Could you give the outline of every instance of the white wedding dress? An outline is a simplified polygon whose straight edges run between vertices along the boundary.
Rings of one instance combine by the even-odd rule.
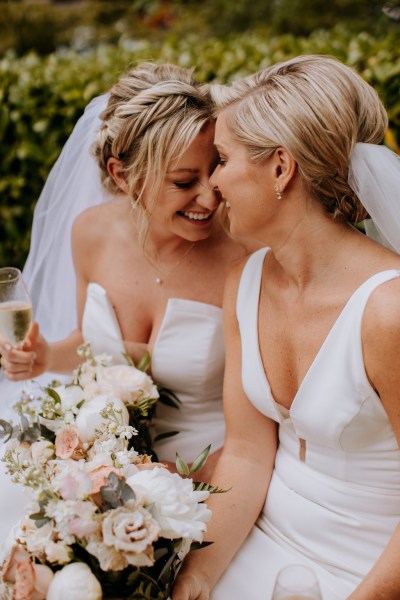
[[[391,270],[378,273],[363,283],[352,295],[329,333],[300,387],[289,412],[275,402],[262,364],[258,342],[258,307],[263,264],[267,248],[250,256],[242,275],[237,304],[237,312],[243,347],[243,384],[247,395],[259,411],[279,423],[279,444],[274,471],[264,508],[256,525],[212,593],[212,600],[270,600],[277,571],[287,564],[302,563],[311,566],[318,576],[322,590],[323,600],[344,600],[360,582],[382,552],[400,520],[400,451],[388,418],[379,398],[368,381],[363,362],[361,339],[361,322],[365,306],[372,291],[383,282],[400,276],[400,271]]]
[[[159,386],[171,390],[181,402],[178,409],[158,403],[154,421],[155,435],[176,431],[176,435],[166,438],[154,445],[159,459],[175,462],[177,452],[189,463],[207,446],[212,443],[211,453],[222,447],[225,433],[225,427],[222,402],[222,389],[225,358],[222,317],[222,309],[213,305],[185,299],[171,298],[168,302],[165,314],[152,351],[152,377]],[[87,298],[82,321],[82,330],[85,340],[91,341],[94,354],[109,353],[117,363],[125,362],[122,356],[124,349],[120,329],[112,306],[104,289],[96,283],[89,283],[87,291]]]
[[[212,444],[211,453],[223,446],[225,431],[222,401],[222,389],[225,358],[223,334],[222,309],[216,306],[186,299],[173,298],[168,301],[166,312],[155,342],[152,355],[152,376],[157,384],[172,391],[180,401],[179,408],[173,408],[162,404],[158,404],[154,421],[155,435],[174,431],[179,433],[154,444],[159,460],[175,461],[177,451],[184,460],[192,462],[207,445]],[[122,353],[124,349],[119,325],[112,306],[104,289],[96,283],[89,283],[87,291],[87,296],[82,323],[82,330],[85,340],[91,341],[94,354],[106,353],[111,355],[115,363],[125,363]],[[9,476],[5,474],[4,464],[0,462],[0,546],[17,520],[23,515],[27,499],[19,485],[12,484]],[[11,407],[15,399],[16,384],[3,381],[0,386],[4,396],[0,405],[0,419],[16,419]],[[43,383],[48,383],[52,377],[48,374],[41,378]],[[0,440],[0,456],[4,452]],[[10,393],[8,402],[7,389]]]

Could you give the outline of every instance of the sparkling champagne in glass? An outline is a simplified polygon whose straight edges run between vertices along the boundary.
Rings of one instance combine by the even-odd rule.
[[[322,600],[321,590],[316,576],[312,569],[302,565],[293,564],[284,568],[278,573],[271,600]]]
[[[32,304],[21,273],[18,268],[10,267],[0,268],[0,331],[14,346],[21,346],[28,332],[32,319]]]

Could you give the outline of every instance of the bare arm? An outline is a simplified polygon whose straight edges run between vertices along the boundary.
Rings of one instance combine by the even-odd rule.
[[[376,290],[367,305],[364,317],[363,330],[363,349],[366,370],[371,383],[377,392],[387,413],[400,447],[400,281],[396,279],[385,284]],[[397,600],[400,596],[400,579],[398,575],[400,568],[400,523],[385,549],[371,570],[349,598],[353,600]]]
[[[224,303],[224,317],[226,350],[227,354],[224,387],[224,399],[227,430],[226,442],[214,473],[212,483],[226,489],[232,488],[225,494],[212,496],[209,502],[213,514],[207,536],[214,544],[188,556],[177,580],[172,596],[173,600],[207,600],[211,589],[216,583],[249,533],[263,506],[273,469],[277,445],[277,437],[276,424],[260,414],[248,400],[242,388],[241,379],[241,344],[236,315],[236,297],[240,269],[238,268],[227,280]]]

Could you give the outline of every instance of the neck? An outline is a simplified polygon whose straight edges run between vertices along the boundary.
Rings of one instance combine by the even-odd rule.
[[[334,263],[345,269],[347,262],[343,257],[343,252],[348,253],[348,246],[342,242],[350,236],[358,234],[346,223],[334,221],[331,216],[324,212],[312,211],[308,213],[304,211],[302,219],[295,222],[290,226],[286,225],[268,244],[272,249],[277,268],[283,276],[300,290],[304,289],[316,282],[325,279],[329,279],[332,275]]]

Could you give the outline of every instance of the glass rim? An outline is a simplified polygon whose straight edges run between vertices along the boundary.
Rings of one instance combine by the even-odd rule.
[[[20,270],[21,269],[19,269],[15,267],[3,267],[1,268],[0,269],[0,284],[7,284],[12,283],[18,280],[19,276],[20,278],[22,274]]]

